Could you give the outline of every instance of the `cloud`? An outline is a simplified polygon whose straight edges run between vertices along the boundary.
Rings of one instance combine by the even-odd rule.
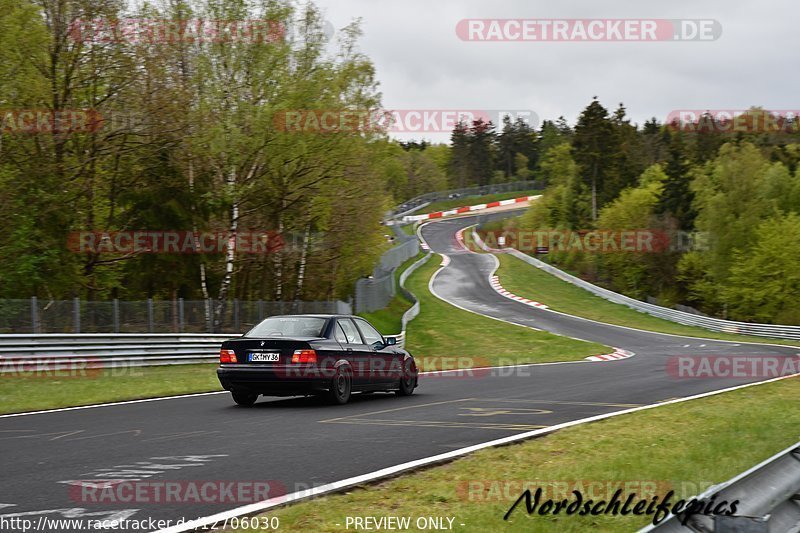
[[[541,0],[501,0],[490,2],[475,0],[315,0],[337,29],[359,17],[363,20],[362,50],[375,62],[386,109],[533,109],[540,118],[554,119],[563,114],[571,124],[595,94],[611,110],[623,101],[633,121],[640,123],[653,115],[663,121],[672,109],[746,108],[754,104],[776,109],[798,109],[797,82],[798,76],[793,57],[800,44],[795,18],[796,4],[790,0],[767,0],[739,5],[728,0],[695,1],[599,0],[574,0],[568,3],[547,3]],[[722,25],[722,36],[714,42],[466,42],[456,36],[457,21],[476,18],[590,19],[601,18],[715,19]],[[449,136],[441,134],[426,137],[444,142]],[[405,133],[398,138],[420,137]]]

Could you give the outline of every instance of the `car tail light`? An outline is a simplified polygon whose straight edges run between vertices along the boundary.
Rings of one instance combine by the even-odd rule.
[[[315,350],[305,349],[307,350],[295,350],[292,357],[292,363],[317,363],[317,354]]]
[[[237,358],[235,352],[232,350],[221,349],[220,352],[220,363],[237,363]]]

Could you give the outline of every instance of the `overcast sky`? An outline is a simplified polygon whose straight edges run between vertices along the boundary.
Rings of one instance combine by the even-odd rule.
[[[362,50],[375,62],[386,109],[533,109],[541,119],[554,119],[563,114],[572,125],[580,112],[596,94],[606,107],[613,109],[622,101],[635,123],[654,116],[663,122],[671,111],[679,109],[741,109],[757,104],[769,109],[800,109],[798,61],[800,46],[799,5],[796,0],[733,1],[573,0],[558,3],[539,0],[314,0],[337,29],[359,16],[363,21]],[[722,25],[722,36],[714,42],[466,42],[455,35],[458,20],[475,19],[597,19],[606,18],[715,19]],[[431,140],[444,141],[448,135],[423,135]],[[401,134],[399,138],[419,138],[420,134]]]

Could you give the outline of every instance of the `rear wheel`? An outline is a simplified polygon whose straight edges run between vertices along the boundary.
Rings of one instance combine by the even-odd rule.
[[[253,405],[258,399],[258,394],[248,392],[238,391],[232,391],[232,397],[235,403],[240,406],[244,406],[248,407]]]
[[[350,400],[352,383],[351,374],[346,367],[342,367],[340,366],[333,377],[328,395],[329,398],[332,403],[340,405],[346,404]]]
[[[416,386],[417,373],[415,363],[409,360],[406,363],[403,375],[400,380],[399,389],[395,392],[400,396],[408,396],[412,395]]]

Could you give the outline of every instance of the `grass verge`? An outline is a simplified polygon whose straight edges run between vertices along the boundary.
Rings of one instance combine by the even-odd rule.
[[[557,278],[509,254],[497,254],[500,264],[497,274],[503,287],[510,292],[545,304],[554,310],[607,323],[642,329],[657,332],[696,337],[743,342],[766,342],[796,346],[798,342],[794,341],[715,332],[698,327],[682,325],[645,314],[619,304],[612,303],[589,292]]]
[[[560,495],[561,487],[591,487],[598,482],[611,489],[583,490],[585,498],[594,495],[596,499],[609,499],[618,484],[623,490],[623,500],[632,492],[663,497],[673,489],[678,499],[698,494],[713,484],[725,481],[800,440],[800,412],[795,408],[800,389],[800,379],[794,378],[621,416],[571,428],[519,444],[483,450],[453,462],[366,487],[270,511],[269,516],[279,516],[282,531],[343,531],[347,516],[412,517],[412,525],[417,517],[454,517],[455,531],[554,531],[562,532],[605,531],[633,531],[650,523],[652,516],[553,516],[527,515],[522,502],[506,523],[502,517],[521,493],[522,483],[543,487],[543,500]]]
[[[401,228],[403,232],[409,235],[414,235],[415,233],[416,228],[414,223],[410,223],[408,224],[402,225]]]
[[[475,366],[581,360],[590,355],[609,353],[611,349],[600,344],[577,340],[502,322],[459,309],[439,299],[429,292],[428,283],[431,277],[440,266],[439,256],[433,258],[411,275],[405,285],[421,301],[421,312],[408,326],[408,349],[418,360],[423,370],[437,370],[440,362],[452,362],[453,358],[464,358],[469,361],[473,361]]]
[[[70,377],[42,374],[35,376],[19,376],[11,374],[0,374],[0,414],[12,413],[137,399],[222,390],[215,373],[216,366],[211,364],[179,365],[164,367],[128,367],[117,369],[88,370]]]

